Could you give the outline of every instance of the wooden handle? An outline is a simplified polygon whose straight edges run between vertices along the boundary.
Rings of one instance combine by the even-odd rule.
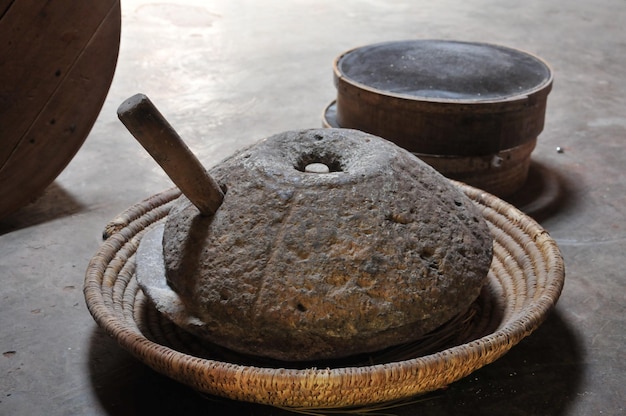
[[[120,120],[137,140],[163,169],[170,178],[185,195],[200,211],[204,215],[211,215],[215,213],[223,201],[224,196],[218,184],[208,173],[172,127],[145,94],[136,94],[123,102],[118,108],[117,112]]]

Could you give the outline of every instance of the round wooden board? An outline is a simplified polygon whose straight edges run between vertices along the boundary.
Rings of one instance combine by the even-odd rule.
[[[0,0],[0,71],[2,78],[0,89],[0,217],[4,217],[36,198],[64,169],[80,148],[96,120],[108,92],[116,66],[120,40],[121,16],[119,0],[100,0],[96,2],[77,2],[66,0],[53,2]]]

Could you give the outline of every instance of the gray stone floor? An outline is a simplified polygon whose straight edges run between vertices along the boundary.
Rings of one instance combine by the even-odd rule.
[[[172,185],[169,180],[117,120],[115,110],[124,98],[139,92],[148,94],[207,167],[213,165],[240,147],[279,131],[320,126],[322,110],[335,96],[331,68],[333,59],[348,48],[382,41],[417,38],[438,38],[497,43],[533,52],[551,63],[556,78],[549,98],[546,125],[533,156],[533,172],[528,193],[512,201],[539,220],[557,241],[565,258],[567,280],[556,310],[540,328],[499,360],[445,389],[388,412],[401,415],[625,415],[626,380],[625,325],[626,162],[626,4],[621,0],[498,1],[494,0],[373,1],[209,1],[151,2],[147,0],[127,0],[123,2],[122,40],[117,72],[101,114],[80,152],[40,199],[0,222],[0,415],[6,415],[287,414],[281,410],[208,398],[151,371],[119,347],[98,328],[86,308],[81,289],[86,265],[99,246],[105,223],[129,206]]]

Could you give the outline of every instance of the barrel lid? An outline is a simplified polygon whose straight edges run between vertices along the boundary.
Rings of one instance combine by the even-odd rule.
[[[337,58],[336,69],[343,78],[386,93],[438,100],[489,101],[505,99],[516,96],[529,94],[546,86],[552,79],[551,71],[548,65],[539,58],[519,50],[492,44],[441,40],[406,40],[373,44],[350,50]]]

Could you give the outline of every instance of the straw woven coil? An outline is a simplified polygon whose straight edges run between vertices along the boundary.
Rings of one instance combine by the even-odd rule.
[[[333,362],[307,363],[296,369],[293,364],[242,356],[198,340],[163,318],[148,301],[136,283],[134,254],[146,229],[167,217],[171,204],[180,194],[177,188],[162,192],[130,208],[108,224],[104,233],[106,240],[90,262],[86,273],[84,291],[87,305],[96,322],[124,348],[153,369],[202,392],[232,399],[293,408],[328,408],[365,405],[396,400],[441,388],[496,360],[540,325],[560,296],[564,281],[564,264],[556,243],[535,221],[505,202],[483,191],[457,183],[482,211],[494,236],[494,257],[487,284],[471,308],[432,333],[411,344],[392,348],[376,354]]]

